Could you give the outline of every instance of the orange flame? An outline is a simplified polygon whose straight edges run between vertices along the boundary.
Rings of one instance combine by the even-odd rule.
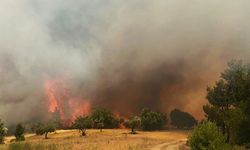
[[[63,122],[74,121],[76,117],[81,115],[85,115],[89,113],[91,108],[90,104],[88,101],[77,98],[71,96],[68,88],[67,88],[62,80],[45,80],[44,85],[45,93],[47,97],[48,103],[48,112],[53,113],[57,110],[60,114],[60,118]]]

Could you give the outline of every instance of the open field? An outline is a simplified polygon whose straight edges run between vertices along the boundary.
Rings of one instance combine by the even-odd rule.
[[[175,149],[178,147],[175,145],[186,139],[188,132],[186,131],[166,131],[144,132],[139,132],[135,135],[128,134],[130,130],[122,129],[116,129],[114,130],[104,130],[102,133],[98,130],[87,130],[87,137],[80,137],[78,130],[61,130],[54,133],[49,134],[49,139],[45,140],[43,136],[35,136],[32,134],[26,135],[26,141],[18,143],[10,143],[10,141],[14,137],[7,137],[6,142],[7,144],[0,146],[0,150],[15,149],[23,149],[27,150],[31,149],[40,150],[46,149],[47,150],[68,150],[72,149],[77,150],[139,150],[143,149],[148,150]],[[180,143],[182,144],[185,142]]]

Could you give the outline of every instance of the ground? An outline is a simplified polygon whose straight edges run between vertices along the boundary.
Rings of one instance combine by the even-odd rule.
[[[28,149],[43,150],[43,149],[50,150],[68,150],[72,149],[77,150],[163,150],[186,149],[184,145],[189,131],[165,131],[143,132],[137,132],[139,133],[134,135],[128,134],[130,130],[122,129],[108,130],[110,129],[101,131],[97,130],[87,130],[87,136],[82,138],[77,130],[60,130],[49,134],[49,139],[44,139],[44,136],[36,136],[33,134],[27,134],[25,142],[16,143],[10,141],[15,137],[7,137],[5,145],[0,146],[0,150],[14,149],[18,150],[21,149],[30,150]]]

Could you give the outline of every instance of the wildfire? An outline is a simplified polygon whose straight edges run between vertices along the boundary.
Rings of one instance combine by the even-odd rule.
[[[58,111],[60,115],[60,118],[63,122],[68,121],[74,121],[76,117],[81,115],[85,115],[89,113],[91,108],[89,102],[85,100],[83,100],[79,98],[74,97],[70,94],[70,90],[68,89],[63,81],[58,79],[56,80],[45,80],[44,85],[45,93],[47,97],[48,108],[48,112],[53,113],[57,111]]]

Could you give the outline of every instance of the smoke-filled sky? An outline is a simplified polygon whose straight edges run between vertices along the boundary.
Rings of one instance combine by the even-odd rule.
[[[46,96],[44,90],[44,81],[49,80],[62,80],[70,91],[72,96],[77,97],[79,101],[89,101],[92,107],[102,106],[110,108],[114,111],[126,115],[138,113],[142,108],[147,107],[157,110],[168,112],[174,108],[179,108],[192,113],[198,118],[202,118],[202,106],[205,102],[206,86],[213,84],[230,59],[241,59],[247,61],[250,57],[250,1],[246,0],[135,0],[45,0],[1,0],[0,7],[0,117],[9,123],[25,122],[35,118],[43,118],[47,111],[46,104]]]

